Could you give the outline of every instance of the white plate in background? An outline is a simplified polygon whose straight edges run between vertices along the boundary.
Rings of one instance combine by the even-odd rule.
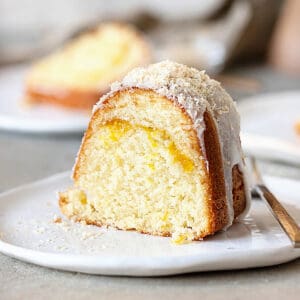
[[[300,164],[300,136],[296,134],[294,127],[297,120],[300,120],[300,91],[292,91],[288,92],[280,92],[272,94],[266,94],[254,96],[250,98],[245,99],[238,103],[238,108],[241,115],[242,144],[245,152],[259,157],[278,160],[294,164]]]
[[[23,132],[38,133],[80,133],[84,131],[88,123],[89,117],[88,113],[60,108],[49,105],[44,105],[27,106],[22,103],[24,84],[24,79],[29,66],[19,65],[18,66],[8,67],[4,67],[0,69],[0,130],[19,131]]]
[[[293,248],[289,240],[263,202],[259,200],[253,200],[249,215],[242,221],[233,225],[228,231],[219,233],[205,240],[182,245],[175,245],[171,243],[170,238],[145,235],[130,231],[121,231],[76,223],[65,220],[61,223],[53,223],[54,215],[61,216],[58,206],[55,191],[63,190],[70,186],[69,172],[56,175],[38,182],[23,186],[0,195],[0,252],[24,261],[47,267],[63,270],[106,275],[151,276],[170,275],[183,273],[247,268],[274,265],[289,261],[300,257],[300,250]],[[282,201],[293,217],[300,221],[300,183],[296,181],[268,177],[266,181],[274,192]]]

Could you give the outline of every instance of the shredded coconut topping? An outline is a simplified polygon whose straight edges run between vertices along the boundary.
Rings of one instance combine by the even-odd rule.
[[[199,121],[199,117],[203,115],[203,112],[208,109],[216,113],[228,112],[228,108],[223,100],[222,103],[217,103],[212,96],[219,89],[221,89],[219,83],[209,78],[204,71],[200,71],[194,68],[190,68],[184,65],[169,61],[165,61],[151,65],[146,68],[137,68],[128,73],[121,82],[114,82],[111,86],[111,92],[100,99],[99,103],[96,106],[97,109],[112,93],[122,89],[135,87],[154,90],[159,94],[174,100],[183,107],[193,120],[194,122]]]

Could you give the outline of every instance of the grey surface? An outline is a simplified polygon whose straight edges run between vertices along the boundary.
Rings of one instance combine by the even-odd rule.
[[[6,257],[1,257],[0,273],[1,291],[0,299],[73,299],[148,299],[241,299],[245,300],[252,299],[299,299],[300,260],[279,266],[252,270],[219,272],[203,273],[161,278],[145,278],[111,277],[97,276],[62,272],[29,265]]]
[[[71,136],[65,135],[55,136],[51,135],[47,136],[40,135],[20,134],[4,132],[0,132],[0,191],[12,188],[21,184],[27,183],[53,174],[71,169],[73,165],[81,140],[81,135],[75,135]]]
[[[202,273],[162,278],[129,278],[96,276],[56,271],[24,263],[0,254],[0,299],[155,299],[159,297],[163,299],[195,299],[199,298],[206,299],[299,299],[300,291],[300,259],[280,266],[257,269],[236,271]],[[81,136],[46,136],[0,132],[0,192],[15,186],[48,176],[54,173],[71,169],[81,140]],[[261,86],[260,90],[255,92],[275,91],[293,89],[300,89],[299,82],[299,77],[289,77],[275,72],[268,68],[256,66],[252,66],[245,68],[235,68],[230,71],[230,75],[249,77],[259,80]],[[265,173],[291,177],[300,179],[300,171],[297,167],[280,165],[269,162],[260,163]],[[242,89],[230,89],[231,94],[237,99],[245,95],[253,95],[254,91],[246,91]]]

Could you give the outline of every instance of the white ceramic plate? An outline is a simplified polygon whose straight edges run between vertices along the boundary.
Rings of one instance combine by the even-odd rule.
[[[300,256],[300,251],[293,249],[288,239],[262,201],[254,200],[249,216],[243,222],[234,224],[228,231],[220,233],[203,241],[180,245],[171,244],[170,238],[158,237],[140,234],[135,232],[127,232],[101,228],[74,223],[65,220],[61,223],[53,223],[53,215],[61,215],[59,211],[56,196],[54,191],[63,190],[71,184],[68,173],[64,173],[15,189],[0,196],[0,251],[10,256],[39,265],[57,269],[95,274],[112,275],[147,276],[154,276],[213,270],[238,269],[273,265],[289,261]],[[268,178],[267,182],[285,204],[295,218],[300,219],[300,204],[299,200],[300,188],[299,182],[274,178]]]
[[[255,96],[244,100],[237,104],[241,115],[242,143],[246,153],[258,156],[259,157],[273,159],[300,165],[300,138],[296,133],[294,129],[295,122],[300,119],[300,91],[295,91],[291,92],[285,92]]]
[[[19,66],[0,68],[0,129],[36,133],[75,133],[84,131],[88,123],[89,118],[88,113],[62,109],[52,106],[45,105],[27,106],[22,102],[25,75],[29,67],[26,66],[21,65]]]

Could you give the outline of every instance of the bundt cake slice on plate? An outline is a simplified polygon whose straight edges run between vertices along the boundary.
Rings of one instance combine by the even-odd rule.
[[[111,92],[101,98],[94,111],[80,149],[73,173],[74,187],[60,194],[59,206],[65,215],[90,224],[115,227],[124,230],[134,230],[155,235],[170,236],[178,243],[187,240],[198,240],[230,226],[235,218],[245,212],[249,195],[245,178],[243,157],[239,136],[239,117],[233,100],[220,86],[217,82],[211,79],[203,72],[175,63],[167,61],[132,70],[122,81],[113,84]]]
[[[121,79],[125,74],[133,68],[139,66],[149,63],[151,58],[150,51],[150,47],[144,38],[136,29],[129,25],[116,23],[104,23],[95,29],[76,38],[60,50],[42,59],[34,64],[27,75],[25,91],[25,100],[30,103],[49,103],[71,108],[84,109],[91,109],[101,96],[109,90],[109,86],[113,81]]]

